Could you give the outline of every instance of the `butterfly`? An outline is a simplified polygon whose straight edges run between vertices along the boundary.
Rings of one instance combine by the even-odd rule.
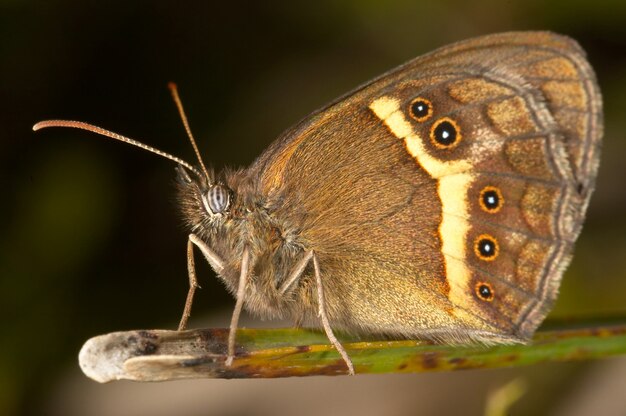
[[[292,319],[298,325],[321,326],[353,375],[355,367],[334,331],[428,340],[444,343],[527,343],[551,308],[581,229],[597,173],[602,133],[602,101],[595,75],[578,43],[567,37],[547,32],[509,32],[460,41],[414,59],[370,81],[305,118],[285,132],[247,168],[218,172],[205,168],[174,86],[172,91],[198,159],[199,166],[110,131],[82,122],[54,120],[38,123],[34,129],[56,126],[81,128],[130,143],[177,162],[179,204],[190,232],[187,250],[190,289],[179,329],[185,329],[197,283],[193,250],[197,248],[237,300],[230,328],[227,366],[234,362],[238,319],[243,308],[263,317]]]

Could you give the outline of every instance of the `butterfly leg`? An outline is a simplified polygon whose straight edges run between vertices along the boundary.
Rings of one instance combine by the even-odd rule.
[[[234,359],[235,351],[236,332],[240,315],[242,310],[248,276],[249,262],[249,251],[247,247],[245,247],[243,253],[241,265],[240,275],[236,297],[236,302],[231,321],[228,340],[228,355],[226,361],[226,366],[231,366]]]
[[[313,255],[313,251],[308,251],[300,261],[296,265],[285,281],[278,289],[279,293],[283,295],[290,289],[294,288],[295,284],[300,278],[311,259]],[[296,317],[294,324],[295,328],[300,328],[302,325],[304,319],[304,315]]]
[[[183,330],[187,327],[187,322],[191,312],[191,308],[196,289],[199,288],[197,281],[195,269],[195,263],[193,251],[193,245],[195,244],[202,252],[209,263],[216,273],[220,273],[224,269],[223,262],[219,256],[212,250],[198,237],[194,234],[190,234],[188,239],[187,248],[187,261],[189,281],[189,288],[182,317],[178,327],[178,332]]]
[[[346,363],[350,375],[355,375],[353,364],[349,356],[344,348],[334,335],[327,316],[325,302],[323,287],[321,279],[321,275],[317,258],[313,251],[308,251],[300,261],[296,265],[282,286],[278,289],[280,294],[283,294],[293,287],[295,283],[299,280],[311,259],[313,260],[314,269],[316,281],[318,300],[318,314],[321,319],[323,327],[327,336],[330,341],[340,354]],[[297,327],[301,323],[299,318],[296,323]]]
[[[308,264],[313,256],[313,251],[308,251],[300,261],[296,265],[288,277],[278,290],[281,295],[285,294],[285,292],[294,287],[294,284],[299,280],[305,269]]]
[[[316,281],[318,300],[318,313],[327,336],[330,341],[335,347],[342,357],[348,368],[350,376],[355,374],[355,373],[353,364],[345,349],[335,336],[329,322],[326,309],[323,286],[322,283],[320,270],[317,257],[314,253],[312,257],[313,261]]]

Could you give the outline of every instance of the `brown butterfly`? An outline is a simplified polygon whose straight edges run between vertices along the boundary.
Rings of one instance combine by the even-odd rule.
[[[369,82],[302,120],[283,134],[248,168],[215,173],[204,166],[189,132],[200,167],[120,135],[84,123],[53,120],[36,124],[35,129],[52,126],[79,127],[142,147],[178,162],[180,205],[190,231],[187,253],[191,286],[180,328],[185,328],[196,286],[193,246],[197,246],[237,300],[232,319],[227,364],[231,365],[235,352],[235,335],[241,307],[266,318],[291,318],[299,325],[321,325],[353,374],[352,361],[332,331],[424,339],[447,343],[511,343],[528,341],[550,309],[583,222],[597,172],[602,132],[602,102],[594,73],[577,42],[549,32],[520,32],[489,35],[453,44],[417,58]],[[176,91],[172,89],[188,133],[189,128]]]

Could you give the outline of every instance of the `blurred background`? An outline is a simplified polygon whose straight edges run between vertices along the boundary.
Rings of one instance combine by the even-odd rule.
[[[175,205],[173,162],[79,131],[55,129],[33,134],[32,123],[47,118],[67,118],[91,122],[138,139],[193,162],[193,157],[165,83],[177,82],[201,151],[214,167],[249,165],[280,132],[312,111],[363,82],[403,62],[445,44],[473,36],[508,30],[546,29],[568,34],[581,42],[597,72],[605,100],[606,135],[598,185],[572,266],[567,270],[552,318],[601,316],[626,312],[626,140],[626,4],[623,0],[393,1],[238,2],[164,1],[34,1],[0,0],[0,177],[2,200],[0,207],[0,415],[205,415],[358,413],[363,414],[483,414],[487,399],[509,382],[526,384],[526,393],[510,410],[515,414],[626,414],[626,360],[618,358],[595,362],[448,374],[393,375],[253,381],[208,380],[154,384],[119,382],[102,386],[84,377],[77,366],[77,353],[86,338],[107,332],[140,328],[176,328],[187,290],[185,247],[187,235]],[[196,297],[191,326],[227,326],[233,302],[205,264],[198,264],[202,289]]]

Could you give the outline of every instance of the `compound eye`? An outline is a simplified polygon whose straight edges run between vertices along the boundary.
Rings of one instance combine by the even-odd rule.
[[[209,211],[214,214],[219,214],[224,212],[228,210],[230,206],[231,193],[228,188],[222,185],[217,184],[210,187],[206,194],[204,198],[205,208],[208,208]]]

